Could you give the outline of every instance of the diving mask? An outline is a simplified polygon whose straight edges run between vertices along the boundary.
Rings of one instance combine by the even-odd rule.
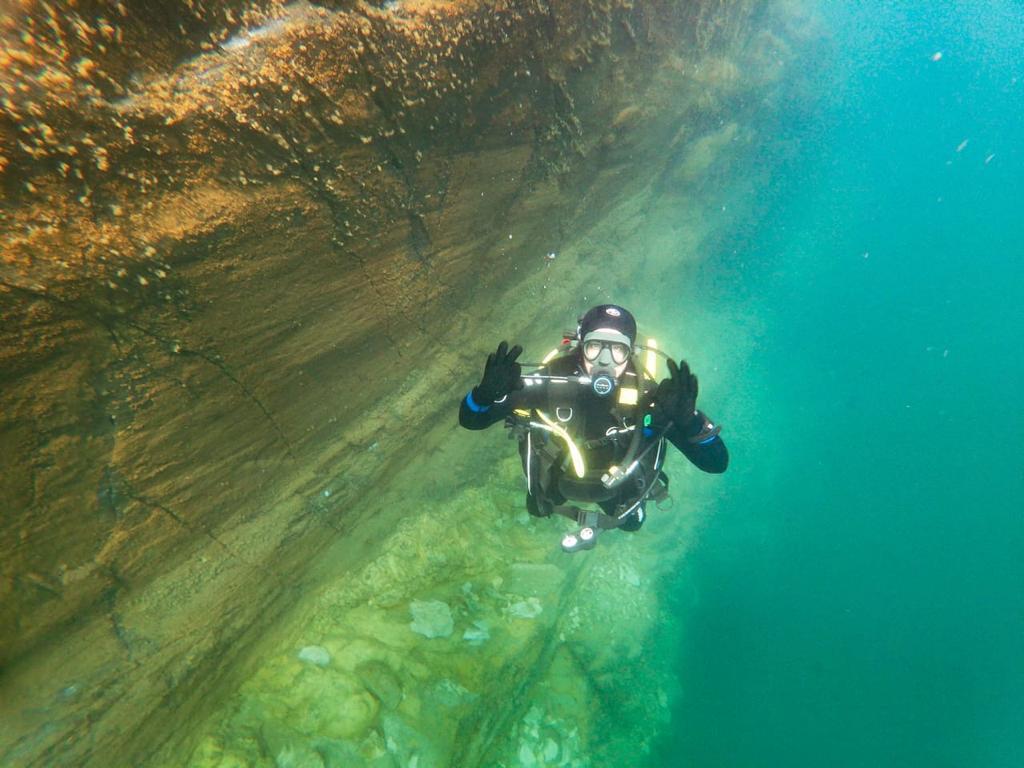
[[[602,353],[607,350],[609,353],[613,362],[619,365],[623,364],[629,357],[629,346],[623,343],[614,341],[605,341],[597,339],[590,339],[583,344],[583,352],[585,359],[592,362],[597,361]]]
[[[624,373],[632,348],[630,340],[627,336],[613,329],[603,328],[592,331],[585,336],[581,343],[585,367],[592,380],[592,387],[597,395],[608,396],[617,387],[619,377]]]

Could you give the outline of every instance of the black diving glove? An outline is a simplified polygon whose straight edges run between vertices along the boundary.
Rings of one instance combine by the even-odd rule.
[[[700,431],[702,423],[696,412],[696,402],[698,391],[698,381],[696,376],[692,374],[686,361],[681,359],[678,367],[673,360],[669,359],[667,365],[671,378],[664,379],[659,383],[654,398],[653,418],[659,426],[665,426],[670,422],[688,437]]]
[[[502,341],[495,352],[489,355],[486,363],[482,381],[474,390],[473,399],[481,405],[489,405],[503,398],[512,391],[523,388],[523,383],[521,377],[521,366],[516,360],[523,350],[521,346],[516,345],[509,349],[506,341]]]

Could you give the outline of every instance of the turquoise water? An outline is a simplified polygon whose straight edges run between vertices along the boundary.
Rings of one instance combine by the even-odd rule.
[[[742,380],[730,383],[750,393],[733,412],[716,414],[725,423],[733,462],[718,505],[680,578],[675,602],[688,637],[678,653],[681,694],[670,733],[653,764],[722,768],[766,766],[978,766],[1008,768],[1024,765],[1024,456],[1024,353],[1024,8],[1011,2],[821,5],[834,48],[819,79],[824,105],[789,122],[767,153],[783,169],[765,195],[765,213],[718,247],[696,286],[708,310],[751,319],[760,339]]]

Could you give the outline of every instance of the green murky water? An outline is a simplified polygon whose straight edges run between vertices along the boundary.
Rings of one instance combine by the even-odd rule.
[[[750,200],[752,182],[734,178],[736,198],[705,231],[721,233],[699,268],[648,277],[622,294],[598,285],[571,308],[550,308],[552,324],[595,301],[622,300],[693,364],[702,381],[702,405],[725,425],[733,462],[726,476],[711,479],[672,461],[682,517],[654,516],[639,536],[610,542],[594,553],[589,578],[608,589],[571,598],[540,595],[551,610],[539,635],[524,634],[525,620],[507,615],[523,595],[522,568],[566,569],[554,547],[557,532],[524,518],[518,465],[497,435],[453,435],[456,453],[480,446],[474,477],[501,455],[499,477],[482,489],[440,497],[424,520],[447,520],[444,554],[433,547],[439,532],[403,531],[419,558],[402,557],[394,596],[384,601],[328,591],[321,614],[241,695],[215,737],[192,758],[195,765],[224,765],[228,755],[289,754],[311,713],[326,719],[305,729],[333,735],[302,747],[335,765],[357,757],[345,740],[377,716],[383,724],[374,753],[383,764],[445,764],[448,759],[395,714],[336,707],[367,681],[367,658],[405,670],[402,713],[438,710],[423,734],[462,743],[465,735],[441,734],[460,717],[476,723],[493,670],[505,662],[496,650],[564,635],[583,661],[552,655],[546,677],[495,731],[511,765],[638,765],[746,768],[766,766],[1016,766],[1024,763],[1018,716],[1024,707],[1024,505],[1021,321],[1024,292],[1024,220],[1020,215],[1024,97],[1024,19],[1010,3],[963,4],[940,12],[920,2],[820,10],[831,41],[811,90],[796,94],[763,158],[773,180]],[[408,600],[439,599],[454,607],[455,639],[425,644],[408,630]],[[294,648],[315,642],[352,675],[301,669]],[[670,617],[643,650],[630,629],[658,611]],[[657,565],[678,555],[681,531],[686,564],[663,593]],[[668,706],[672,719],[660,744],[630,743],[630,734],[654,731]],[[458,640],[486,625],[488,656]],[[679,691],[663,690],[666,660],[676,664]],[[652,250],[687,233],[653,230]],[[424,573],[436,587],[428,594],[415,589]],[[729,225],[734,208],[758,214]],[[504,548],[494,536],[514,536],[515,546]],[[485,580],[487,569],[510,578]]]
[[[775,149],[788,157],[765,200],[765,216],[745,225],[708,260],[694,289],[709,314],[725,319],[721,346],[757,339],[742,380],[717,384],[740,389],[722,415],[734,460],[716,507],[678,580],[678,608],[686,637],[678,652],[682,696],[655,764],[718,768],[768,766],[979,766],[998,768],[1024,764],[1024,498],[1022,386],[1024,382],[1024,218],[1021,214],[1024,168],[1024,15],[1018,2],[870,3],[847,9],[821,4],[835,47],[836,70],[818,76],[827,103],[808,120],[798,104]]]
[[[571,307],[548,307],[552,330],[594,301],[623,301],[702,377],[702,406],[725,425],[733,462],[726,476],[710,478],[671,460],[679,514],[654,516],[638,536],[615,539],[570,566],[557,550],[558,527],[524,515],[518,461],[500,434],[455,433],[445,450],[408,469],[424,496],[379,558],[354,579],[326,588],[278,655],[267,660],[210,726],[189,765],[456,765],[461,759],[513,765],[770,767],[779,766],[1016,766],[1024,764],[1019,721],[1024,704],[1024,531],[1022,304],[1024,290],[1024,221],[1020,214],[1024,96],[1024,16],[1009,2],[962,4],[942,12],[920,2],[820,10],[831,41],[811,90],[796,94],[762,160],[773,171],[766,187],[738,176],[719,218],[691,228],[719,234],[699,265],[671,275],[650,274],[622,294],[596,284]],[[648,244],[653,254],[678,249],[700,213],[670,233],[652,216]],[[442,610],[442,628],[409,631],[423,606]],[[658,728],[668,709],[673,717],[660,744],[633,743]],[[538,678],[528,686],[492,686],[495,674]],[[453,465],[462,479],[455,490],[433,481]],[[492,691],[517,690],[511,705]],[[733,209],[756,213],[732,224]],[[666,688],[674,663],[679,691]],[[665,576],[679,557],[686,565],[674,576]]]

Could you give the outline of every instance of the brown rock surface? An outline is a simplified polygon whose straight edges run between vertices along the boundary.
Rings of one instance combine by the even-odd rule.
[[[751,31],[754,2],[421,2],[385,9],[365,3],[182,3],[150,16],[151,3],[81,4],[64,14],[30,1],[4,22],[0,111],[0,505],[0,763],[18,765],[139,765],[189,743],[188,723],[210,711],[244,670],[247,657],[313,578],[309,566],[329,542],[345,535],[372,549],[374,532],[387,528],[363,502],[375,486],[450,428],[454,401],[477,373],[481,351],[501,329],[529,333],[537,300],[514,289],[549,268],[543,254],[558,251],[561,284],[543,297],[565,315],[577,288],[598,271],[611,284],[633,280],[637,264],[603,258],[609,248],[580,245],[612,213],[629,228],[722,168],[754,139],[741,102],[772,87],[780,70],[754,67],[789,55],[779,39]],[[314,577],[350,567],[335,562]]]

